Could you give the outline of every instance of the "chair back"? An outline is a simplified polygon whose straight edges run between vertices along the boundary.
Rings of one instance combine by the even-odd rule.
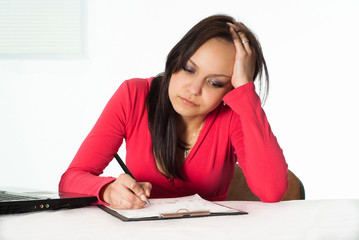
[[[226,200],[231,201],[231,200],[244,201],[261,201],[250,189],[248,185],[242,170],[238,165],[236,165],[233,177],[231,182]],[[290,200],[305,200],[305,192],[303,184],[300,180],[292,171],[288,170],[288,188],[285,195],[281,201]]]

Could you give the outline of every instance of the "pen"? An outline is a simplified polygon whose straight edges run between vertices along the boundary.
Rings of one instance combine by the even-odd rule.
[[[132,178],[136,180],[129,170],[120,157],[116,152],[114,155],[114,156],[119,164],[126,174],[130,175]],[[147,198],[146,202],[149,206],[150,204],[150,203],[148,199]]]

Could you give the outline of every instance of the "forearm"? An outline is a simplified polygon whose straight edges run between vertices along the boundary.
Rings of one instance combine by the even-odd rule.
[[[73,192],[97,196],[99,200],[96,204],[105,204],[101,199],[101,191],[104,186],[109,183],[116,179],[112,177],[103,177],[97,176],[87,171],[79,170],[80,169],[69,168],[62,176],[59,185],[59,192]]]
[[[242,167],[248,184],[252,191],[264,202],[271,202],[280,201],[286,191],[288,183],[287,170],[287,165],[282,150],[279,145],[276,138],[272,132],[263,109],[261,107],[259,97],[254,91],[254,83],[249,83],[237,91],[226,95],[225,101],[239,117],[237,126],[233,126],[233,141],[240,166]],[[235,132],[239,124],[241,131]]]
[[[107,104],[101,115],[93,128],[80,147],[69,167],[65,173],[62,176],[59,186],[60,191],[69,192],[74,192],[94,195],[98,196],[99,201],[101,199],[100,194],[102,188],[110,182],[116,179],[112,177],[100,177],[104,169],[106,168],[121,145],[124,137],[124,125],[125,117],[123,107],[121,100],[126,91],[126,87],[122,87],[117,91]]]

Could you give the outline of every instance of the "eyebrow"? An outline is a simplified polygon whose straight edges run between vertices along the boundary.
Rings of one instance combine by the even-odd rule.
[[[231,77],[224,74],[211,74],[211,76],[222,77],[230,78],[231,80]],[[190,59],[188,61],[192,63],[195,67],[195,68],[199,69],[198,65]]]

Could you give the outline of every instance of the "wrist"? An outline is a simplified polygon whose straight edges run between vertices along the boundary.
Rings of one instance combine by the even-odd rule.
[[[108,183],[102,187],[99,194],[100,200],[109,204],[109,202],[110,196],[109,198],[110,192],[110,187],[113,182],[109,182],[111,183]]]
[[[252,81],[249,80],[242,80],[240,81],[236,81],[232,83],[233,87],[236,88],[240,87],[247,84],[248,83]]]

